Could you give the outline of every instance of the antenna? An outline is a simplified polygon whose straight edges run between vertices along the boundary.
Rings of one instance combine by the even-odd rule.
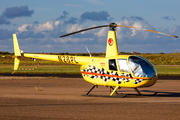
[[[86,48],[90,56],[91,57],[92,57],[90,52],[89,51],[87,47]]]

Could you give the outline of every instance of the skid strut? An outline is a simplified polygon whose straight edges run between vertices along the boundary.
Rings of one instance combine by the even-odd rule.
[[[119,93],[116,91],[119,87],[120,86],[116,86],[114,89],[111,85],[110,87],[112,90],[113,88],[113,90],[110,95],[111,96],[116,92],[117,95]],[[87,92],[86,96],[87,94],[88,96],[90,92],[96,87],[97,87],[99,86],[95,85]]]
[[[118,93],[117,92],[116,90],[120,87],[118,86],[116,86],[114,90],[114,87],[113,90],[111,94],[110,95],[111,97],[114,93],[114,92]]]
[[[114,89],[111,85],[110,88],[114,90]],[[115,90],[116,94],[118,94],[117,90],[116,92]],[[119,86],[119,88],[120,88],[120,87]]]
[[[134,88],[135,90],[138,94],[138,95],[142,95],[140,91],[136,88]]]
[[[96,85],[94,85],[88,92],[86,95],[87,95],[94,89]]]

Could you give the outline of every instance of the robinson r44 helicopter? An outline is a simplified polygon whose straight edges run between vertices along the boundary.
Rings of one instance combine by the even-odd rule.
[[[63,37],[77,33],[93,29],[105,27],[109,27],[108,35],[107,39],[106,54],[104,58],[102,57],[81,56],[59,55],[36,54],[34,54],[21,52],[17,39],[16,34],[13,34],[14,50],[15,55],[14,56],[15,60],[14,61],[14,72],[17,70],[20,62],[20,57],[25,57],[46,60],[60,62],[71,64],[74,64],[81,65],[80,70],[81,68],[81,73],[84,79],[88,82],[92,83],[94,86],[88,91],[86,95],[90,95],[89,94],[95,87],[100,85],[104,86],[108,86],[114,90],[110,93],[110,97],[111,95],[112,97],[115,92],[117,93],[117,89],[123,87],[134,88],[139,95],[142,95],[138,88],[143,87],[149,87],[155,84],[157,80],[157,73],[154,66],[146,59],[140,56],[130,55],[118,55],[118,50],[115,29],[116,31],[116,27],[125,27],[132,28],[136,29],[137,28],[132,26],[118,25],[114,23],[110,23],[109,25],[98,26],[85,29],[64,35],[63,35],[59,37]],[[166,35],[172,37],[178,38],[178,36],[171,35],[151,30],[145,29],[140,29],[147,31],[161,34]]]

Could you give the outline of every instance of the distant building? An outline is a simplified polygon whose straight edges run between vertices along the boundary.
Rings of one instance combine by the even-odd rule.
[[[137,54],[137,52],[133,51],[132,50],[131,54]]]

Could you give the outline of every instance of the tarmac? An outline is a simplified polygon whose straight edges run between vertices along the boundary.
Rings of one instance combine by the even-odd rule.
[[[93,85],[87,82],[81,77],[73,77],[69,75],[65,77],[34,77],[4,76],[0,76],[0,120],[40,120],[93,120],[116,119],[129,120],[153,120],[176,120],[180,119],[180,113],[179,115],[180,107],[180,78],[164,80],[158,80],[156,84],[150,87],[142,88],[138,88],[144,96],[137,95],[137,93],[134,89],[130,88],[124,88],[118,89],[118,97],[109,97],[110,91],[110,87],[100,86],[92,90],[91,95],[93,96],[84,96],[91,88]],[[121,99],[121,93],[128,95]],[[157,95],[153,96],[151,95],[157,91]]]

